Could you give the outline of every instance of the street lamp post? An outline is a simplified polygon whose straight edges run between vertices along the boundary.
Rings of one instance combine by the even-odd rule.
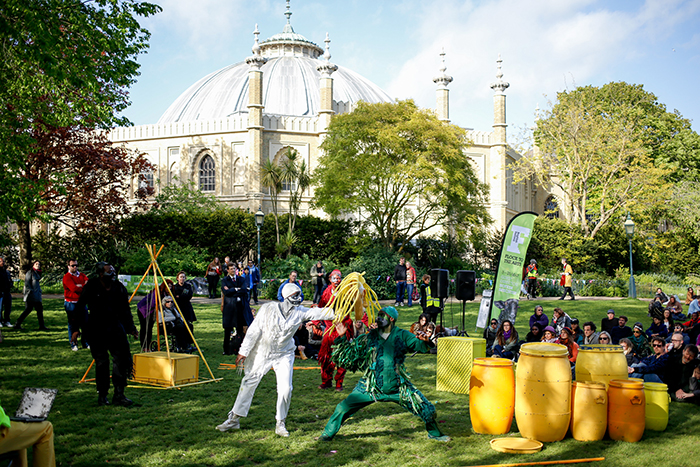
[[[630,270],[629,295],[630,298],[637,298],[635,282],[633,272],[632,242],[633,234],[634,236],[635,225],[629,213],[628,212],[626,221],[624,223],[625,232],[627,236],[629,243]]]
[[[257,229],[257,257],[258,269],[261,264],[260,234],[260,230],[263,224],[264,218],[264,214],[260,206],[258,210],[255,214],[255,221]]]

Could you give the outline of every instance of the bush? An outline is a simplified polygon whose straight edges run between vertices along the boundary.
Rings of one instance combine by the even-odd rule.
[[[183,246],[176,243],[168,243],[163,249],[157,259],[159,267],[162,273],[167,276],[174,276],[180,271],[185,271],[188,276],[199,277],[203,277],[210,261],[208,252],[200,248],[192,246]],[[131,250],[125,255],[126,259],[123,267],[121,273],[126,274],[137,275],[144,274],[149,266],[151,261],[150,255],[145,247]]]
[[[379,299],[387,299],[394,298],[396,294],[396,285],[393,279],[394,269],[399,260],[400,256],[396,253],[388,250],[382,247],[374,247],[366,251],[351,261],[348,267],[349,271],[365,272],[365,280],[377,295]]]

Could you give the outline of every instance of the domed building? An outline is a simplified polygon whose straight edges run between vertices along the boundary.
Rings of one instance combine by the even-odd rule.
[[[110,140],[146,154],[156,168],[155,174],[144,174],[148,183],[154,185],[156,192],[164,185],[192,180],[201,191],[214,194],[220,201],[255,212],[261,205],[264,212],[271,212],[270,197],[262,183],[261,168],[266,161],[281,162],[291,147],[312,171],[316,167],[322,142],[332,115],[350,112],[358,101],[373,103],[392,102],[392,98],[376,85],[351,70],[331,63],[328,34],[323,48],[295,32],[290,22],[291,12],[287,1],[286,22],[282,32],[262,41],[256,25],[252,55],[243,61],[214,72],[196,82],[172,103],[156,124],[117,128],[110,133]],[[494,84],[494,130],[490,132],[468,131],[468,135],[474,143],[464,156],[472,159],[479,178],[490,185],[489,209],[497,227],[504,227],[516,213],[526,210],[542,211],[545,201],[538,198],[536,189],[529,183],[515,185],[506,163],[521,157],[506,144],[505,99],[504,90],[509,86],[502,78],[499,56],[497,80]],[[449,93],[447,86],[453,79],[446,74],[443,52],[443,68],[434,80],[437,85],[437,116],[449,122]],[[313,191],[309,189],[303,194],[300,214],[310,213],[309,203]],[[279,210],[284,213],[290,191],[279,194]],[[137,191],[139,182],[134,179],[131,190]]]

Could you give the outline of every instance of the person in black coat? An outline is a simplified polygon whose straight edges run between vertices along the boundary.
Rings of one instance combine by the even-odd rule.
[[[247,289],[244,285],[242,277],[236,274],[235,269],[235,265],[231,263],[227,268],[228,275],[221,281],[222,299],[222,323],[224,330],[223,355],[233,355],[237,354],[237,349],[231,349],[231,334],[234,328],[236,329],[236,342],[240,345],[244,336],[244,327],[247,326],[244,316],[244,306],[243,301],[247,296]]]
[[[114,389],[112,404],[130,407],[134,402],[124,396],[127,379],[133,375],[133,363],[127,334],[139,338],[130,308],[128,292],[122,283],[117,280],[116,272],[112,266],[102,261],[97,266],[98,277],[91,278],[84,287],[77,304],[75,308],[88,307],[89,315],[85,323],[85,314],[77,313],[72,328],[83,329],[90,347],[96,370],[96,383],[98,394],[98,405],[109,405],[107,398],[110,382],[109,359],[111,353],[112,359],[112,382]],[[74,345],[80,333],[76,330],[70,338]]]
[[[194,290],[191,284],[186,281],[186,275],[184,271],[179,271],[176,278],[177,282],[172,287],[172,294],[179,308],[186,323],[191,331],[193,328],[193,322],[197,320],[194,310],[191,303],[191,300],[194,294]]]

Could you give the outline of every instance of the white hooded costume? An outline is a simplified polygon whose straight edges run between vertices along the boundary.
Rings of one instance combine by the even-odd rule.
[[[301,324],[308,320],[333,320],[333,310],[329,308],[308,308],[300,306],[301,298],[296,293],[301,291],[296,284],[286,284],[282,291],[284,302],[268,302],[260,308],[248,330],[239,351],[240,355],[245,356],[245,373],[234,405],[229,415],[247,416],[256,389],[262,378],[271,368],[275,370],[277,382],[277,402],[276,420],[281,421],[286,419],[291,400],[294,354],[295,347],[293,337]]]

